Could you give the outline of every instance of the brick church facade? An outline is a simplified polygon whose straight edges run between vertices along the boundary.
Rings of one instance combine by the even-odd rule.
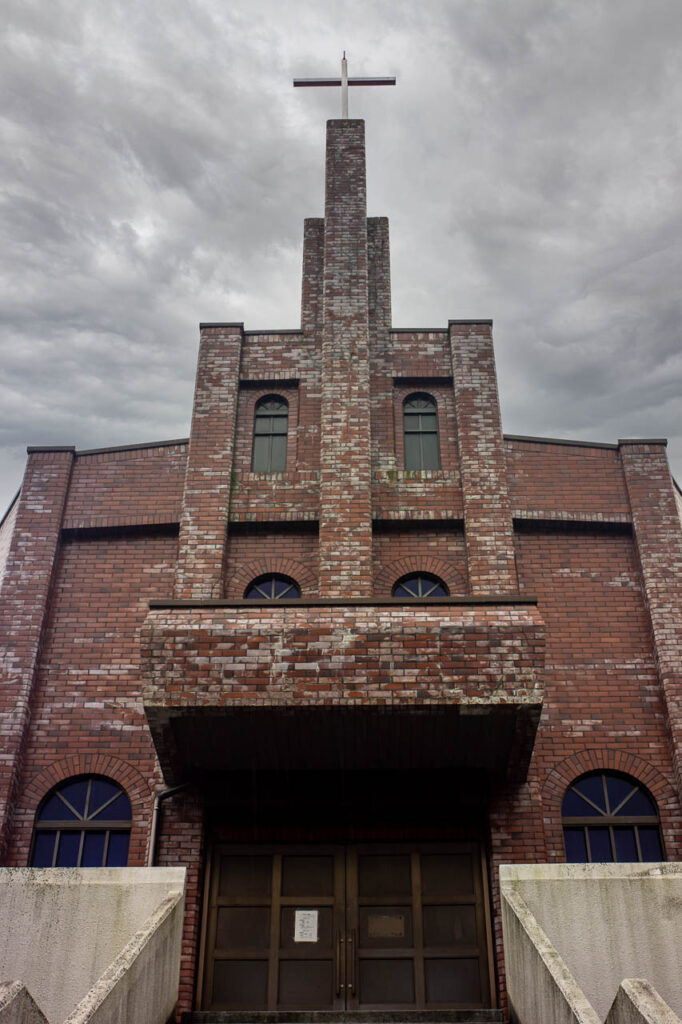
[[[682,851],[682,532],[662,439],[598,444],[502,434],[490,321],[452,320],[442,329],[392,328],[388,221],[366,215],[364,122],[334,119],[327,126],[325,217],[305,221],[301,330],[252,332],[237,323],[202,324],[190,439],[106,449],[30,448],[22,489],[0,529],[2,588],[0,592],[0,848],[3,865],[129,864],[188,865],[180,1009],[423,1009],[497,1005],[505,998],[497,871],[500,863],[679,859]]]

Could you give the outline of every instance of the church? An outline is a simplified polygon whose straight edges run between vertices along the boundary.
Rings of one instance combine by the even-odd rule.
[[[238,322],[202,323],[190,438],[101,449],[30,447],[21,491],[0,525],[1,717],[0,864],[20,868],[183,866],[187,869],[178,1012],[246,1012],[335,1011],[434,1020],[434,1011],[492,1011],[478,1020],[502,1020],[507,1005],[500,865],[663,865],[682,853],[682,530],[662,438],[600,444],[502,433],[490,319],[453,319],[438,327],[393,327],[388,219],[366,216],[365,122],[344,117],[326,123],[325,216],[304,221],[300,330],[250,331]]]

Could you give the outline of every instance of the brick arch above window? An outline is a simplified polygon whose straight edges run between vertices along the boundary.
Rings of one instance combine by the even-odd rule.
[[[25,853],[22,862],[26,860],[36,814],[42,801],[57,784],[73,777],[87,775],[103,776],[121,786],[130,800],[132,809],[132,823],[130,847],[128,862],[129,866],[140,866],[146,863],[147,846],[153,801],[153,790],[146,778],[131,764],[113,755],[84,753],[71,755],[47,765],[32,777],[25,787],[20,813],[17,822],[17,838]]]
[[[545,837],[550,859],[563,861],[564,857],[562,818],[562,804],[567,788],[578,778],[590,772],[601,771],[620,773],[631,777],[647,789],[657,804],[669,860],[678,859],[682,853],[682,834],[679,829],[672,832],[668,824],[679,818],[680,806],[674,786],[662,772],[649,762],[628,751],[615,748],[588,748],[574,754],[554,766],[549,773],[542,788],[542,803],[545,821]]]
[[[381,567],[375,578],[375,589],[378,596],[390,596],[397,580],[405,576],[417,573],[423,573],[438,577],[445,582],[452,596],[464,595],[466,591],[464,576],[448,561],[429,554],[422,557],[406,556]]]
[[[310,567],[294,559],[274,556],[265,558],[253,560],[246,563],[242,563],[231,576],[225,591],[232,599],[241,599],[248,585],[256,578],[273,574],[285,576],[295,580],[300,588],[302,600],[317,593],[317,577]]]

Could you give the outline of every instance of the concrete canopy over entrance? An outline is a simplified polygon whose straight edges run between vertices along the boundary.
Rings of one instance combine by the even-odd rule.
[[[527,770],[542,703],[541,679],[544,662],[544,626],[532,599],[508,598],[398,602],[355,601],[279,602],[256,606],[251,602],[153,602],[143,632],[144,706],[165,778],[171,785],[201,771],[253,768],[421,768],[468,767],[500,779],[523,780]]]

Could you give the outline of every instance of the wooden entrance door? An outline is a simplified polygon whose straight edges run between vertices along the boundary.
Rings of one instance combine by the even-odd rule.
[[[231,1010],[434,1009],[489,1006],[488,941],[479,845],[471,841],[452,844],[410,844],[331,846],[215,846],[212,854],[203,963],[202,1008]]]

